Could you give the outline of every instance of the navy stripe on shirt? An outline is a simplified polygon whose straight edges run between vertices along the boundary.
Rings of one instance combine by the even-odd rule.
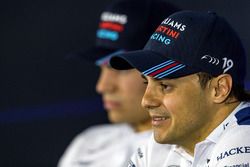
[[[235,115],[237,119],[237,123],[240,125],[250,125],[250,107],[245,107],[247,108],[244,108],[236,113]]]

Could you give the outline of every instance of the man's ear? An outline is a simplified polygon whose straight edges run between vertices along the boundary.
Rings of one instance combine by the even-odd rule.
[[[222,103],[226,101],[227,100],[232,89],[232,83],[233,85],[232,78],[229,74],[222,74],[217,77],[212,79],[210,87],[212,91],[213,101],[216,103]]]

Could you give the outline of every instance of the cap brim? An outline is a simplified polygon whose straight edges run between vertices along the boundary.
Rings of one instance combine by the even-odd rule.
[[[156,52],[144,50],[140,50],[138,51],[128,52],[114,56],[110,59],[110,66],[118,70],[126,70],[130,69],[135,68],[140,71],[143,75],[148,76],[150,76],[157,79],[168,78],[176,78],[192,74],[198,72],[199,70],[192,68],[191,68],[186,65],[185,65],[178,61],[170,59],[165,56],[162,56]]]

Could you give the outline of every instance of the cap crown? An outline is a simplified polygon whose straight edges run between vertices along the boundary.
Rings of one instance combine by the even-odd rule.
[[[175,13],[164,20],[152,35],[144,48],[146,50],[155,52],[169,59],[174,60],[199,71],[208,73],[215,76],[224,73],[230,74],[236,82],[243,83],[246,73],[246,56],[241,41],[236,33],[227,22],[226,20],[212,12],[183,11]]]

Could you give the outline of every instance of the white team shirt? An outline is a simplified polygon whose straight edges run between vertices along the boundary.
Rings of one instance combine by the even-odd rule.
[[[216,166],[217,167],[250,167],[250,102],[242,102],[212,133],[208,136],[206,140],[202,142],[197,144],[195,150],[195,157],[194,166],[202,165],[212,167]]]
[[[145,144],[148,140],[153,131],[150,131],[135,133],[133,129],[129,125],[125,124],[108,124],[104,125],[100,125],[92,127],[84,131],[75,138],[66,150],[64,154],[58,163],[58,167],[123,167],[127,166],[127,163],[132,154],[140,144]]]
[[[162,144],[164,145],[157,144],[152,137],[148,144],[144,146],[139,147],[136,153],[134,153],[129,163],[128,167],[250,167],[250,102],[242,102],[216,129],[215,128],[206,139],[195,146],[194,157],[193,157],[187,153],[181,148],[174,145]]]
[[[162,144],[156,143],[154,139],[153,134],[150,139],[146,145],[143,145],[139,147],[135,153],[134,153],[129,162],[128,167],[189,167],[192,165],[193,157],[188,154],[181,148],[176,146],[177,145]]]

